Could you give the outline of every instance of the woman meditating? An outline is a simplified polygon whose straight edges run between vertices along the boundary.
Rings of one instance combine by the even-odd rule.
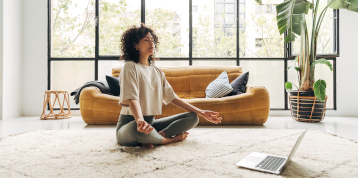
[[[121,36],[121,42],[122,58],[126,61],[120,73],[120,96],[118,104],[122,106],[118,121],[116,128],[116,136],[118,144],[122,146],[140,146],[149,148],[153,148],[153,144],[168,144],[184,140],[189,134],[187,131],[195,127],[199,121],[198,115],[200,115],[209,121],[216,124],[221,122],[222,118],[217,117],[219,113],[207,110],[202,110],[186,102],[178,97],[173,90],[171,86],[166,79],[164,72],[154,65],[154,52],[158,49],[157,45],[159,44],[158,38],[152,29],[148,28],[142,23],[140,27],[131,27]],[[156,120],[153,115],[162,115],[162,102],[166,105],[171,103],[190,112],[178,114]]]

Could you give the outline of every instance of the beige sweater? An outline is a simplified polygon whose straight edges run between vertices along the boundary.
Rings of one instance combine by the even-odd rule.
[[[164,72],[157,67],[153,65],[148,66],[140,63],[136,63],[132,61],[127,61],[124,65],[120,73],[120,96],[118,104],[122,106],[120,114],[129,115],[133,115],[130,110],[128,102],[129,99],[135,99],[139,101],[141,108],[143,116],[156,115],[162,115],[162,102],[166,105],[170,103],[174,99],[178,97],[173,90],[173,89],[166,79]]]

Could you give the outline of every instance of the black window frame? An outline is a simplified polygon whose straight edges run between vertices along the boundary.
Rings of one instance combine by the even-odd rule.
[[[192,60],[231,60],[236,59],[236,65],[240,67],[240,60],[284,60],[284,68],[281,70],[284,70],[284,82],[282,85],[283,91],[284,89],[284,83],[287,82],[287,62],[290,60],[294,60],[296,56],[292,54],[292,47],[291,43],[284,42],[283,48],[284,48],[284,58],[239,58],[239,31],[242,27],[239,27],[239,13],[239,5],[246,2],[248,0],[236,0],[236,24],[237,24],[236,28],[237,36],[236,57],[224,58],[216,58],[208,57],[210,58],[194,57],[192,56],[193,46],[193,38],[192,33],[193,29],[192,10],[192,1],[194,0],[189,0],[189,57],[161,57],[160,60],[186,60],[189,62],[189,66],[192,66]],[[51,90],[50,85],[51,87],[51,61],[94,61],[95,65],[95,80],[98,80],[98,61],[104,61],[108,60],[112,61],[115,60],[119,60],[119,56],[103,56],[99,55],[99,0],[95,0],[95,17],[97,18],[95,30],[95,57],[77,58],[51,57],[51,1],[53,0],[48,0],[48,66],[48,84],[47,86],[48,90]],[[317,58],[325,58],[328,60],[332,60],[333,64],[333,100],[334,105],[333,108],[327,108],[327,110],[337,110],[336,97],[336,58],[339,57],[339,9],[333,9],[333,13],[334,17],[333,22],[334,28],[334,48],[335,54],[317,54]],[[145,24],[145,0],[141,0],[141,22]],[[289,110],[288,101],[288,95],[285,91],[283,93],[285,96],[285,108],[270,108],[270,110]],[[80,110],[80,108],[69,108],[72,110]],[[53,110],[58,110],[61,108],[53,108]],[[50,110],[48,103],[47,110]],[[288,36],[286,32],[284,36]],[[65,107],[64,110],[68,110]]]

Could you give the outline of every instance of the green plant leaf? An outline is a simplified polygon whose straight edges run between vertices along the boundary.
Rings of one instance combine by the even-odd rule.
[[[358,0],[334,0],[329,6],[330,8],[337,9],[346,9],[351,11],[358,12]]]
[[[325,81],[320,79],[321,80],[317,80],[313,85],[314,91],[314,95],[316,96],[318,101],[320,102],[324,102],[325,100],[326,95],[325,93],[326,87],[326,83]]]
[[[333,70],[333,68],[331,63],[324,58],[321,58],[321,59],[314,61],[311,66],[313,67],[314,66],[317,64],[325,64],[329,67],[332,72]]]
[[[292,68],[296,69],[296,71],[300,71],[300,68],[295,65],[291,65],[293,66],[289,66],[286,70],[288,70]]]
[[[358,12],[358,7],[357,6],[353,6],[352,3],[352,2],[356,2],[356,0],[352,0],[354,1],[351,1],[351,5],[348,6],[347,10],[354,11],[354,12]]]
[[[337,9],[341,8],[342,2],[341,0],[334,0],[334,2],[332,2],[329,6],[330,8]]]
[[[290,82],[286,82],[285,84],[285,88],[287,92],[292,90],[292,83]]]
[[[295,3],[294,7],[293,14],[300,14],[304,13],[307,14],[310,8],[312,3],[306,1],[300,0],[296,0]]]
[[[300,35],[301,33],[301,23],[300,23],[304,17],[303,14],[293,14],[292,17],[292,29],[295,34]]]
[[[354,8],[358,8],[358,0],[349,0],[349,1],[352,7],[353,6]]]
[[[301,31],[300,24],[302,20],[302,18],[305,18],[303,14],[307,14],[309,9],[312,7],[311,3],[306,1],[307,0],[288,0],[276,6],[277,18],[277,23],[280,34],[282,34],[287,31],[287,36],[285,37],[285,41],[287,42],[294,41],[296,37],[296,35],[300,35]]]

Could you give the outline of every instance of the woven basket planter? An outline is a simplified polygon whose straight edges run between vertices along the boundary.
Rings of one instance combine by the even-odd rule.
[[[322,102],[317,101],[317,99],[314,95],[313,91],[309,92],[304,92],[300,91],[301,89],[298,91],[294,92],[290,92],[289,100],[290,104],[291,115],[294,120],[302,122],[319,122],[323,120],[325,116],[326,108],[327,97],[326,95],[325,100],[326,101]]]

